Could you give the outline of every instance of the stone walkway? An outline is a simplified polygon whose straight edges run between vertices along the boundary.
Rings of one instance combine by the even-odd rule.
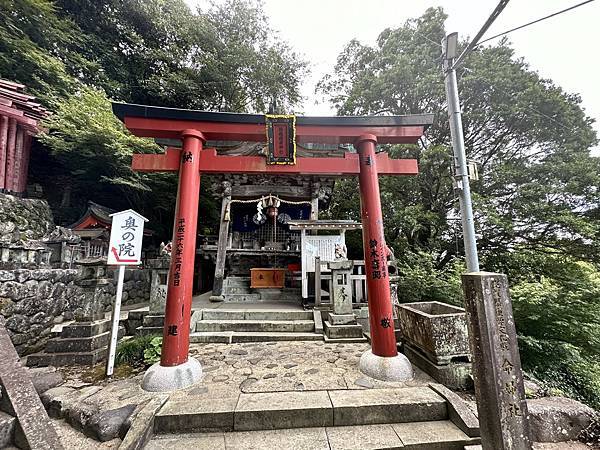
[[[190,354],[201,362],[204,372],[203,379],[197,384],[167,396],[173,401],[184,400],[191,403],[210,398],[235,398],[241,393],[343,389],[360,389],[417,386],[426,385],[433,380],[418,369],[415,380],[407,383],[392,383],[380,382],[363,376],[358,369],[358,361],[361,354],[369,348],[368,344],[329,344],[320,341],[308,342],[247,343],[229,344],[191,344]],[[89,440],[76,428],[88,433],[90,417],[97,412],[110,411],[129,405],[137,405],[134,415],[153,399],[164,398],[168,395],[143,392],[140,387],[142,374],[124,378],[92,383],[83,376],[84,370],[71,369],[62,371],[66,381],[62,386],[48,390],[42,397],[51,410],[51,415],[65,421],[54,421],[63,442],[67,444],[66,448],[94,448],[101,449],[116,448],[121,440],[117,438],[104,443]]]
[[[414,380],[404,383],[382,382],[363,376],[358,369],[359,358],[370,346],[364,343],[328,344],[321,341],[305,342],[297,342],[218,344],[191,344],[190,354],[198,359],[202,365],[204,374],[202,382],[198,385],[172,394],[172,398],[180,396],[201,395],[212,391],[238,393],[344,389],[358,389],[423,386],[435,381],[417,368]]]

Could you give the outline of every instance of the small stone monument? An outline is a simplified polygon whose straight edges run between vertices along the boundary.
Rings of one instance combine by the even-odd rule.
[[[164,324],[168,277],[170,266],[170,259],[166,252],[163,256],[153,259],[147,261],[147,265],[151,270],[151,282],[149,308],[149,313],[143,317],[143,325],[137,330],[141,334],[162,334]]]
[[[324,321],[325,341],[354,342],[362,342],[367,340],[363,335],[362,328],[357,322],[353,313],[352,304],[352,287],[351,276],[353,268],[353,261],[345,260],[341,260],[328,263],[332,278],[331,291],[333,311],[328,314],[328,320]]]

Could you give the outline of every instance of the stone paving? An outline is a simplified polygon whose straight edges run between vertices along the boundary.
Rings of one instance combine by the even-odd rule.
[[[408,382],[381,382],[362,375],[358,368],[359,357],[370,347],[365,343],[329,344],[319,341],[305,342],[296,341],[292,342],[282,342],[223,344],[192,344],[189,353],[201,362],[204,374],[201,382],[197,385],[172,394],[171,398],[199,395],[213,391],[235,394],[240,392],[247,393],[316,390],[382,388],[423,386],[435,381],[419,369],[415,369],[415,379]]]
[[[365,377],[358,370],[358,358],[369,348],[368,344],[359,343],[347,344],[327,344],[321,341],[305,342],[292,342],[243,343],[233,344],[191,344],[189,353],[201,362],[204,372],[202,380],[196,385],[167,395],[145,392],[139,387],[143,373],[121,378],[93,382],[86,378],[84,371],[68,369],[64,370],[65,382],[62,386],[52,389],[42,396],[47,406],[51,406],[51,416],[67,420],[54,422],[67,448],[116,448],[121,441],[117,438],[104,443],[90,440],[74,428],[89,434],[87,421],[94,412],[110,411],[125,405],[137,405],[136,413],[153,398],[168,396],[170,400],[190,404],[194,403],[194,396],[198,401],[215,398],[225,399],[236,397],[241,393],[344,389],[357,389],[421,386],[433,381],[430,377],[417,369],[415,380],[405,383],[394,383],[382,382]]]

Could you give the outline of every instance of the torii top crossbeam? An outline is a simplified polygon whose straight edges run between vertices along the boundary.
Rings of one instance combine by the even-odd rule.
[[[119,103],[113,103],[113,110],[131,132],[140,137],[181,139],[182,131],[190,129],[198,130],[207,141],[241,141],[266,142],[265,115],[211,112]],[[354,144],[362,135],[374,135],[379,143],[416,143],[433,120],[433,114],[393,116],[296,117],[295,136],[298,143],[321,143]],[[332,176],[359,175],[358,154],[348,152],[341,158],[299,158],[294,165],[269,165],[263,156],[239,156],[234,158],[217,154],[216,150],[207,148],[199,155],[200,171],[204,173],[254,173],[286,175],[327,175]],[[163,155],[137,154],[133,156],[132,169],[143,172],[178,171],[181,155],[180,150],[171,148]],[[376,154],[378,175],[416,175],[418,171],[416,159],[390,160],[387,153]]]
[[[113,111],[131,132],[137,136],[157,138],[179,138],[183,129],[196,129],[202,132],[207,140],[265,142],[265,115],[222,112],[212,112],[120,103],[113,103]],[[296,135],[298,143],[313,143],[354,144],[359,136],[367,134],[376,135],[379,144],[392,143],[415,143],[433,121],[433,114],[420,114],[422,115],[381,116],[296,117]]]

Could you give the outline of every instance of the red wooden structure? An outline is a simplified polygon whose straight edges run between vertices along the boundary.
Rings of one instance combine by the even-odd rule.
[[[48,115],[48,111],[35,101],[35,97],[24,94],[25,86],[20,84],[0,79],[0,192],[15,194],[21,194],[25,192],[27,183],[27,177],[32,137],[39,133],[38,122]]]
[[[433,115],[358,117],[296,117],[296,141],[306,143],[336,143],[355,144],[359,154],[348,152],[341,158],[302,157],[293,165],[268,165],[266,158],[253,156],[221,156],[213,149],[203,148],[207,140],[266,142],[265,117],[261,115],[207,112],[115,103],[112,110],[136,136],[160,138],[174,138],[183,140],[182,149],[168,149],[165,154],[151,155],[134,155],[132,166],[137,171],[179,171],[179,183],[166,309],[161,366],[175,366],[185,363],[188,358],[193,269],[199,196],[200,173],[261,173],[281,175],[314,174],[333,176],[359,176],[365,260],[367,267],[367,283],[373,354],[384,357],[397,356],[387,264],[379,190],[378,175],[416,175],[418,171],[416,160],[391,160],[385,153],[375,154],[377,143],[416,143],[433,120]]]

